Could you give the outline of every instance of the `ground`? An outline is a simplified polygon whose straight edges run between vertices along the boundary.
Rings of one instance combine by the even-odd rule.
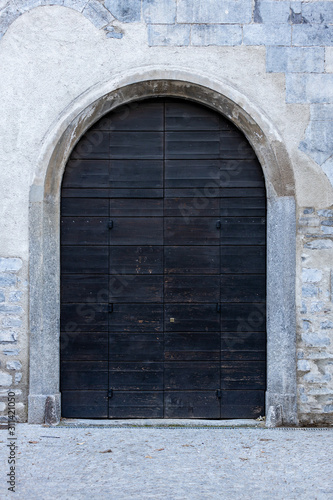
[[[16,469],[17,477],[16,494],[7,490],[6,477],[10,467],[7,462],[8,450],[8,429],[0,430],[1,478],[0,499],[16,498],[21,500],[70,499],[144,500],[149,499],[183,500],[230,499],[333,499],[332,449],[333,439],[333,429],[267,429],[263,427],[185,427],[122,427],[120,422],[118,426],[74,426],[66,421],[61,426],[53,427],[39,425],[17,424],[16,429],[18,459]]]

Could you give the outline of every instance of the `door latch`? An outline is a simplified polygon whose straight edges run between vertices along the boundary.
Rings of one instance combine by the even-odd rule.
[[[113,229],[113,220],[109,220],[108,227],[110,230]]]
[[[110,303],[108,306],[108,311],[109,313],[113,313],[113,303]]]
[[[216,312],[219,313],[221,312],[221,306],[218,302],[216,305]]]
[[[216,397],[217,399],[221,399],[221,391],[222,390],[218,389],[216,391]]]
[[[221,222],[219,219],[216,223],[216,227],[217,229],[221,229]]]
[[[108,393],[108,397],[110,400],[113,396],[113,389],[109,389]]]

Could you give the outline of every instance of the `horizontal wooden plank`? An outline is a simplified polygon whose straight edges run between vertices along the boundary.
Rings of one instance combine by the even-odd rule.
[[[232,273],[236,274],[247,273],[265,273],[266,269],[266,246],[221,246],[221,273]]]
[[[250,246],[261,245],[265,245],[266,241],[266,219],[263,217],[233,217],[227,218],[221,217],[221,230],[220,232],[222,245],[244,245],[245,243]]]
[[[201,217],[192,217],[188,219],[182,217],[166,218],[164,220],[164,244],[172,246],[173,245],[219,245],[220,241],[220,232],[216,227],[217,218]]]
[[[163,216],[163,200],[161,199],[137,198],[133,199],[125,198],[110,198],[110,217],[135,217],[158,216]]]
[[[239,352],[246,351],[244,352],[259,351],[265,351],[266,347],[266,332],[252,332],[222,332],[221,341],[221,347],[222,351]]]
[[[201,160],[195,154],[193,159],[175,160],[165,160],[165,186],[167,189],[174,188],[197,188],[196,194],[193,196],[198,196],[198,195],[206,197],[219,196],[220,164],[219,160],[211,160],[207,159]]]
[[[138,363],[134,362],[119,362],[109,361],[109,378],[110,388],[116,391],[120,390],[143,391],[163,391],[163,363],[151,362],[147,363],[143,362]]]
[[[226,361],[266,361],[266,349],[262,350],[252,350],[248,351],[244,350],[239,350],[235,351],[229,350],[225,350],[221,351],[221,360]]]
[[[60,327],[62,332],[66,333],[83,332],[101,332],[108,331],[108,321],[109,317],[108,308],[108,304],[95,304],[75,303],[71,304],[61,303]]]
[[[164,406],[165,404],[164,414],[165,418],[182,418],[187,419],[191,418],[212,419],[216,419],[220,418],[220,402],[216,397],[215,391],[205,391],[196,391],[192,392],[188,391],[164,391]]]
[[[220,132],[216,131],[165,131],[165,159],[195,159],[204,158],[208,159],[212,158],[216,159],[219,158],[220,152]]]
[[[163,245],[163,217],[158,217],[145,218],[141,217],[131,218],[127,217],[121,218],[113,218],[113,228],[110,232],[110,245]]]
[[[220,124],[220,115],[205,107],[192,102],[177,101],[179,102],[169,103],[165,103],[165,129],[169,131],[173,130],[183,132],[181,131],[198,130],[219,130]]]
[[[172,332],[209,332],[220,331],[220,315],[216,309],[216,303],[212,304],[165,304],[165,331]],[[170,321],[170,319],[174,319],[174,321]]]
[[[221,388],[225,390],[240,390],[244,389],[259,390],[265,390],[266,384],[266,365],[265,361],[249,361],[245,360],[239,361],[229,361],[221,360]]]
[[[266,198],[262,197],[258,198],[252,197],[236,198],[234,197],[230,198],[226,198],[222,196],[220,200],[220,212],[221,216],[234,217],[242,216],[261,217],[266,217]]]
[[[109,246],[83,246],[79,245],[77,246],[62,246],[61,251],[61,270],[62,274],[70,273],[89,274],[107,274],[109,270]]]
[[[79,418],[104,419],[108,418],[108,405],[107,390],[99,391],[90,391],[86,390],[82,391],[70,391],[62,390],[61,395],[61,413],[63,418]]]
[[[110,270],[111,274],[134,274],[138,275],[145,274],[163,274],[163,246],[112,246],[110,249]]]
[[[193,390],[205,390],[205,391],[217,389],[220,387],[220,368],[218,362],[192,361],[174,361],[170,362],[166,361],[164,364],[164,386],[165,390],[176,390],[180,391]]]
[[[164,134],[161,132],[144,132],[138,131],[134,132],[128,131],[112,131],[110,134],[110,145],[109,154],[111,159],[163,159],[163,142]]]
[[[61,245],[107,245],[109,238],[109,230],[108,228],[109,218],[97,217],[61,217]]]
[[[207,197],[198,191],[198,196],[190,198],[185,197],[183,198],[165,198],[164,203],[164,215],[170,217],[184,217],[186,220],[190,217],[209,216],[218,218],[220,211],[219,206],[221,201],[217,198]]]
[[[163,362],[164,356],[163,334],[145,333],[111,333],[109,336],[109,361],[148,362]]]
[[[109,296],[108,292],[109,288],[109,279],[107,275],[74,274],[63,274],[61,281],[61,299],[62,303],[74,303],[76,302],[93,304],[108,303],[109,301]]]
[[[164,102],[150,102],[145,100],[126,104],[115,109],[106,115],[93,126],[92,130],[117,130],[119,131],[124,130],[153,131],[158,130],[162,131],[164,124]]]
[[[110,332],[141,332],[145,333],[152,332],[161,332],[163,328],[163,305],[158,303],[140,304],[131,303],[125,304],[115,303],[113,306],[113,312],[110,316]]]
[[[115,390],[113,393],[113,397],[109,400],[109,418],[163,418],[163,391],[157,392],[150,392],[144,391],[136,392]]]
[[[109,194],[110,198],[163,198],[163,188],[133,188],[127,187],[129,188],[113,188],[109,190]]]
[[[110,302],[119,303],[131,303],[144,302],[142,303],[162,302],[163,294],[163,275],[115,275],[110,277],[109,290],[109,294]]]
[[[108,187],[100,188],[66,188],[62,187],[61,193],[62,201],[66,198],[74,198],[93,199],[92,201],[103,198],[108,199],[110,195],[110,191]]]
[[[97,188],[101,189],[105,189],[109,187],[109,159],[101,160],[90,160],[86,159],[76,160],[71,159],[67,164],[64,174],[62,184],[62,189],[68,188],[92,189],[96,190]]]
[[[221,406],[221,418],[226,418],[253,419],[265,415],[265,391],[237,390],[239,391],[222,391]]]
[[[84,391],[103,390],[107,391],[108,387],[108,361],[61,361],[61,375],[60,379],[61,387],[61,391],[86,390]]]
[[[132,158],[134,153],[130,144],[129,143],[127,153],[121,160],[112,159],[110,162],[110,187],[113,188],[163,188],[163,160],[135,159],[125,159],[128,158]],[[131,133],[127,134],[130,140],[132,136]],[[143,158],[147,158],[149,153],[148,151]],[[142,140],[145,141],[146,137],[144,133]],[[139,147],[143,148],[145,145],[144,143]],[[149,144],[147,144],[147,149],[149,148]]]
[[[263,302],[266,298],[266,275],[242,274],[237,275],[221,275],[221,302]]]
[[[236,128],[229,131],[221,131],[220,136],[220,146],[219,157],[225,159],[256,159],[255,153],[251,146],[243,134]]]
[[[170,361],[220,361],[220,335],[218,332],[192,333],[175,333],[165,332],[164,339],[165,353],[164,351],[165,360]]]
[[[85,159],[100,159],[109,158],[109,151],[110,133],[107,131],[88,131],[80,140],[75,147],[71,154],[71,158],[80,160]]]
[[[178,275],[176,276],[166,276],[164,280],[164,300],[168,302],[188,302],[205,303],[218,302],[220,301],[219,276],[198,276]]]
[[[215,197],[222,198],[258,198],[266,196],[265,187],[259,187],[255,188],[251,187],[242,188],[240,187],[235,188],[222,186],[218,187],[222,183],[218,180],[212,179],[208,186],[190,187],[184,187],[180,188],[176,187],[165,189],[165,198],[200,198],[205,197],[214,199]]]
[[[83,199],[85,198],[78,198],[62,198],[61,209],[62,216],[80,216],[89,217],[93,216],[102,217],[109,217],[109,199],[100,198],[96,199],[92,198]]]
[[[197,246],[193,247],[183,246],[166,246],[164,249],[165,274],[219,274],[220,270],[220,263],[219,246]]]
[[[223,160],[220,161],[220,185],[221,189],[230,188],[259,188],[265,186],[264,175],[260,164],[258,160],[250,154],[249,157],[254,159],[245,159]]]
[[[261,332],[266,330],[266,303],[221,303],[221,328],[223,332],[233,332],[242,333]]]
[[[108,361],[108,332],[95,332],[94,334],[81,332],[67,333],[62,332],[60,336],[60,353],[62,361]]]

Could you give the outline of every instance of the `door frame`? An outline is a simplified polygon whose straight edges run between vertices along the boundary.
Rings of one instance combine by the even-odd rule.
[[[61,414],[61,398],[59,390],[60,364],[60,199],[62,176],[71,151],[85,132],[105,114],[122,105],[126,105],[127,112],[141,100],[153,97],[175,97],[192,100],[219,112],[231,121],[244,133],[254,150],[261,164],[265,177],[267,197],[267,374],[266,413],[281,414],[283,425],[297,425],[296,372],[296,324],[295,301],[296,247],[296,216],[295,185],[292,167],[284,144],[276,128],[262,111],[251,103],[246,97],[224,82],[182,71],[154,69],[121,77],[88,91],[77,99],[66,109],[56,125],[44,138],[35,178],[30,190],[29,217],[29,236],[30,258],[29,266],[30,298],[29,316],[30,344],[28,419],[30,423],[44,423],[46,399],[51,404],[58,419]]]

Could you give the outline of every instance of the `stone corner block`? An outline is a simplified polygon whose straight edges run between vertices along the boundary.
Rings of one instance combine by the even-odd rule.
[[[82,12],[85,17],[97,28],[99,29],[104,27],[114,20],[114,16],[99,2],[96,0],[91,0],[86,6]]]
[[[269,406],[266,418],[266,422],[265,424],[267,428],[273,428],[282,426],[283,422],[282,413],[282,407],[279,405],[275,406]]]

